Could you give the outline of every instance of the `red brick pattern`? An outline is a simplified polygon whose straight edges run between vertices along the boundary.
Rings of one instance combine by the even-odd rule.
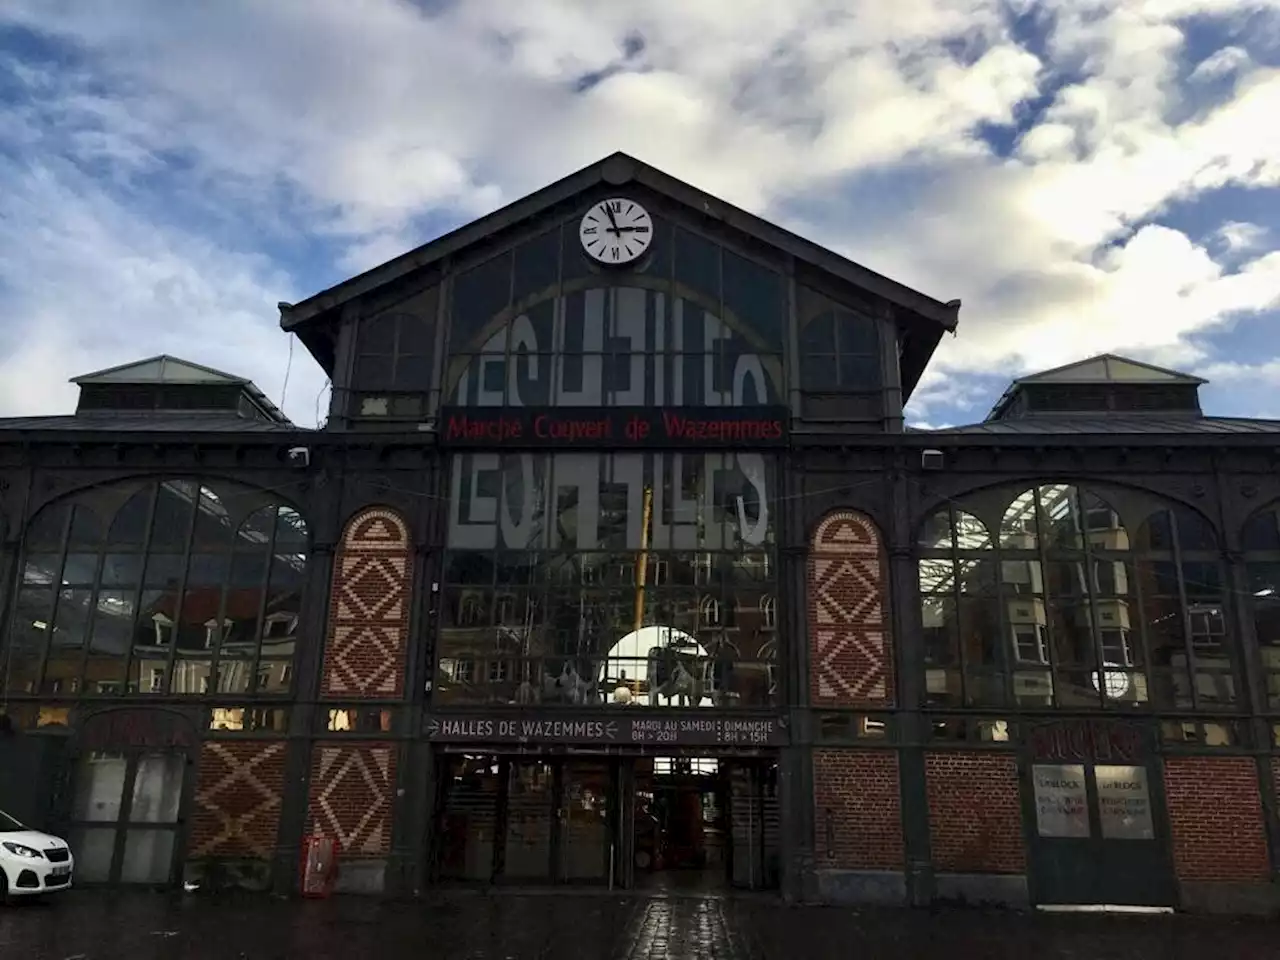
[[[202,744],[194,802],[193,824],[188,846],[188,856],[269,859],[276,846],[283,791],[286,744],[282,741],[243,740],[239,741],[207,741]]]
[[[1266,881],[1269,876],[1269,863],[1258,772],[1255,761],[1249,757],[1172,757],[1165,760],[1164,780],[1176,874],[1182,880],[1213,881]]]
[[[346,699],[399,697],[404,689],[411,585],[411,562],[408,532],[404,521],[392,511],[376,507],[360,513],[348,523],[335,564],[322,691],[323,696]]]
[[[864,515],[850,511],[839,511],[822,520],[814,533],[808,565],[808,621],[811,649],[811,698],[815,704],[854,706],[893,706],[894,684],[892,653],[885,613],[889,606],[885,588],[885,556],[881,538],[874,524]]]
[[[933,864],[938,871],[969,873],[1024,873],[1026,864],[1019,794],[1019,782],[1015,757],[1006,754],[990,752],[939,752],[926,753],[926,774]]]
[[[902,827],[899,799],[899,774],[897,753],[889,750],[853,750],[825,749],[814,752],[816,849],[819,868],[866,869],[902,869],[904,861]]]
[[[396,779],[396,760],[394,746],[388,744],[366,743],[344,743],[340,744],[316,744],[313,755],[307,829],[319,835],[337,839],[343,857],[364,857],[385,855],[390,849],[392,826],[392,802]]]

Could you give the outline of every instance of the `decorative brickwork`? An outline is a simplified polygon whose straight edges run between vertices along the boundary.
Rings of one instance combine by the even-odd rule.
[[[270,859],[276,846],[283,791],[286,744],[281,741],[242,740],[238,741],[205,741],[201,749],[192,828],[188,849],[189,857],[216,857]]]
[[[937,871],[967,873],[1025,873],[1025,855],[1016,761],[1012,755],[990,752],[932,752],[925,755],[933,865]]]
[[[814,704],[892,706],[894,699],[892,650],[886,621],[885,560],[881,538],[874,524],[866,516],[850,511],[838,511],[821,521],[813,537],[808,567],[808,621],[811,649],[811,696]]]
[[[899,774],[897,753],[889,750],[855,750],[825,749],[814,752],[815,811],[817,867],[849,869],[901,869],[904,861],[902,828],[899,799]]]
[[[335,564],[322,691],[322,695],[342,699],[399,697],[404,689],[411,584],[410,542],[404,521],[392,511],[379,508],[363,511],[348,523]]]
[[[343,857],[384,856],[390,849],[392,826],[392,802],[396,777],[394,747],[388,744],[345,743],[333,745],[317,744],[313,754],[307,830],[338,839]]]
[[[1172,757],[1165,760],[1164,780],[1176,872],[1179,879],[1205,881],[1266,881],[1269,875],[1269,863],[1257,765],[1251,757]]]

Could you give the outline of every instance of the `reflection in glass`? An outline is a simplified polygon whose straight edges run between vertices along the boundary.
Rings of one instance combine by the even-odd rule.
[[[144,484],[133,482],[97,487],[41,511],[25,531],[23,575],[5,652],[9,691],[31,693],[39,689],[61,695],[132,693],[200,695],[209,691],[212,661],[219,656],[252,658],[259,653],[282,660],[294,654],[308,554],[307,526],[295,509],[275,503],[272,496],[232,483],[175,480]],[[180,661],[170,677],[169,660],[177,654]],[[35,683],[43,657],[44,681]],[[223,692],[241,692],[232,684]]]
[[[671,706],[763,706],[775,700],[778,686],[776,635],[778,620],[771,460],[757,454],[629,454],[460,455],[453,460],[448,555],[445,560],[436,697],[441,702],[600,704]]]
[[[1203,517],[1184,507],[1151,509],[1132,537],[1109,499],[1097,491],[1068,484],[1048,484],[1007,493],[995,556],[989,555],[982,525],[958,503],[938,512],[923,525],[918,539],[919,581],[925,630],[927,699],[931,702],[981,702],[987,696],[1000,697],[987,673],[1008,671],[1015,700],[1026,706],[1211,708],[1235,703],[1234,655],[1226,610],[1226,583],[1213,529]],[[964,606],[949,606],[967,596],[978,602],[990,594],[1001,598],[996,617],[1003,641],[996,649],[985,643],[986,630],[965,637]],[[1280,632],[1270,628],[1273,570],[1259,563],[1250,569],[1260,639]],[[958,677],[937,669],[951,643],[958,645],[959,683],[982,676],[983,693],[953,692]],[[963,516],[974,530],[967,548],[960,530]],[[1280,569],[1280,553],[1255,555]],[[1254,540],[1264,543],[1266,525],[1254,523]],[[992,494],[984,492],[980,502],[989,506]],[[1280,676],[1280,653],[1273,667]]]

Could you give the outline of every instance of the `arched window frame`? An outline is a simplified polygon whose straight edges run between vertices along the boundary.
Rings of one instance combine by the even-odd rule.
[[[941,703],[968,707],[1012,705],[1019,708],[1052,707],[1061,709],[1236,710],[1233,680],[1241,675],[1216,532],[1212,546],[1190,546],[1179,528],[1179,515],[1193,517],[1190,508],[1152,498],[1141,523],[1126,530],[1107,492],[1086,484],[1042,482],[1008,490],[999,513],[985,511],[988,520],[999,520],[997,537],[963,543],[958,521],[971,517],[976,530],[987,529],[977,517],[977,502],[993,503],[992,491],[945,505],[925,519],[916,542],[922,613],[928,630],[929,603],[950,601],[958,612],[961,602],[960,573],[963,562],[992,560],[1001,641],[997,663],[985,669],[1004,678],[1004,690],[997,695],[974,695],[971,673],[954,625],[948,622],[955,661],[946,663],[925,649],[926,689],[942,695]],[[1178,666],[1157,666],[1152,661],[1143,578],[1158,563],[1167,564],[1175,584],[1184,648],[1173,653],[1184,658]],[[1049,588],[1055,565],[1074,564],[1086,572],[1074,606],[1085,611],[1093,653],[1088,664],[1059,663],[1062,647],[1052,606],[1073,599]],[[1042,624],[1043,661],[1020,655],[1011,603],[1017,595],[1011,567],[1024,564],[1032,576],[1038,569],[1039,587],[1030,593],[1044,610],[1034,621]],[[1196,614],[1201,605],[1219,610],[1219,640],[1212,644],[1228,666],[1205,666],[1196,649]],[[1046,510],[1044,490],[1071,489],[1076,519],[1066,545],[1053,539],[1054,528]],[[1221,597],[1198,604],[1188,595],[1187,564],[1216,564]],[[1129,608],[1128,636],[1109,644],[1101,618],[1108,600],[1120,600]],[[1089,526],[1087,518],[1096,507],[1117,515],[1112,542],[1094,535],[1103,528]],[[1061,701],[1070,677],[1088,678],[1099,699]],[[1047,698],[1040,702],[1027,694],[1034,670],[1048,680]],[[1170,541],[1167,550],[1149,547],[1154,523],[1163,522]],[[929,576],[937,577],[949,569],[950,590],[928,591]],[[1117,572],[1121,563],[1129,584],[1105,586],[1105,570]],[[1021,519],[1011,517],[1017,503],[1029,497],[1030,508]],[[945,670],[946,684],[939,684],[936,670]],[[951,674],[959,674],[958,690]]]
[[[28,523],[21,547],[17,574],[18,595],[31,585],[32,559],[57,557],[56,566],[50,565],[53,590],[46,620],[56,625],[60,606],[70,594],[84,593],[84,621],[77,643],[64,648],[60,659],[69,676],[53,677],[49,672],[53,651],[57,649],[50,636],[38,654],[29,689],[18,688],[11,681],[18,621],[26,615],[16,601],[7,619],[4,642],[0,645],[1,685],[10,696],[39,696],[45,698],[101,697],[122,694],[175,696],[286,696],[292,687],[295,648],[285,656],[264,651],[263,627],[278,561],[281,568],[288,563],[288,556],[302,561],[292,578],[298,611],[302,609],[310,556],[309,528],[299,512],[278,496],[232,480],[170,476],[139,478],[89,488],[44,505]],[[233,587],[233,562],[250,520],[269,511],[269,535],[254,542],[262,564],[256,614],[250,625],[252,654],[234,658],[247,666],[247,690],[219,690],[211,678],[220,677],[226,634],[218,625],[227,622],[227,598]],[[209,581],[207,586],[218,591],[217,612],[190,625],[199,634],[200,649],[181,647],[174,625],[181,622],[195,557],[223,557],[221,575]],[[95,649],[105,594],[116,594],[133,612],[116,620],[116,627],[128,632],[120,654]],[[185,494],[189,509],[176,531],[171,526],[163,544],[158,539],[159,506],[163,492]],[[152,563],[165,556],[180,561],[162,591],[150,580]],[[66,588],[69,555],[75,551],[82,566],[91,559],[92,579]],[[263,665],[288,679],[283,689],[258,690],[252,686]],[[142,524],[140,538],[119,536],[115,529],[128,510],[140,508],[133,518]],[[150,590],[171,596],[172,610],[144,610],[143,597]],[[56,521],[60,528],[56,549],[35,542],[41,525]],[[92,540],[78,537],[74,529],[82,517],[93,516],[99,531]],[[104,567],[109,556],[135,572],[109,581]],[[140,645],[154,655],[140,656],[139,632],[149,620],[156,635],[155,643]],[[199,680],[194,689],[173,689],[181,665],[183,674]],[[225,542],[205,538],[226,517]],[[278,541],[282,525],[294,524],[298,537]],[[105,665],[106,673],[100,680],[91,680],[91,664]],[[296,647],[297,613],[288,613]],[[241,500],[242,509],[228,513],[227,503]]]

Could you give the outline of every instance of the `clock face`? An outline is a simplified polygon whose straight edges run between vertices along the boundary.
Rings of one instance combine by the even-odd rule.
[[[597,203],[586,212],[580,224],[580,239],[586,253],[597,262],[608,265],[621,265],[635,262],[647,251],[653,240],[653,225],[649,213],[637,202],[628,199],[612,198]]]

